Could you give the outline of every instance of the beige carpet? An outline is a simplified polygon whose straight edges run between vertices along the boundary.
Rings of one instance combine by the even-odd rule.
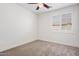
[[[32,42],[31,43],[25,44],[21,46],[16,47],[6,51],[2,52],[1,56],[2,55],[6,55],[17,56],[79,56],[79,48],[75,47],[68,46],[64,45],[51,42],[44,41],[38,40]]]

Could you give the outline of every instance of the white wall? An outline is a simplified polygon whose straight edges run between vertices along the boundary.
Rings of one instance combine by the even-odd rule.
[[[38,35],[40,40],[46,40],[47,41],[59,43],[69,45],[79,47],[79,5],[75,5],[73,6],[72,6],[60,9],[51,11],[52,12],[42,13],[44,14],[39,14],[39,35]],[[52,26],[53,20],[53,16],[62,14],[66,14],[64,13],[72,13],[72,30],[67,32],[66,32],[62,30],[56,31],[54,31]]]
[[[16,4],[0,4],[0,51],[2,51],[16,46],[26,43],[30,42],[36,39],[37,39],[37,18],[36,20],[37,16],[33,13]]]

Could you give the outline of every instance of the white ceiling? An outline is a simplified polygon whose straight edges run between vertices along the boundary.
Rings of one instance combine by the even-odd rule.
[[[69,6],[76,4],[74,3],[45,3],[48,5],[52,7],[53,8],[45,9],[47,8],[42,8],[38,10],[36,10],[37,5],[36,4],[32,4],[22,3],[17,4],[25,8],[26,9],[30,10],[36,13],[49,12],[47,11],[55,10],[61,8],[63,8]]]

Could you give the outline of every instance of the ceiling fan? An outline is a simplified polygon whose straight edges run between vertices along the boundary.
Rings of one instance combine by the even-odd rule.
[[[36,4],[37,5],[36,10],[38,10],[43,7],[47,8],[48,9],[51,7],[45,3],[27,3],[30,4]]]

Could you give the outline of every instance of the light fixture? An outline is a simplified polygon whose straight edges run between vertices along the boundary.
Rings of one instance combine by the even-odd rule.
[[[41,9],[43,6],[43,4],[42,3],[38,3],[38,5]]]

